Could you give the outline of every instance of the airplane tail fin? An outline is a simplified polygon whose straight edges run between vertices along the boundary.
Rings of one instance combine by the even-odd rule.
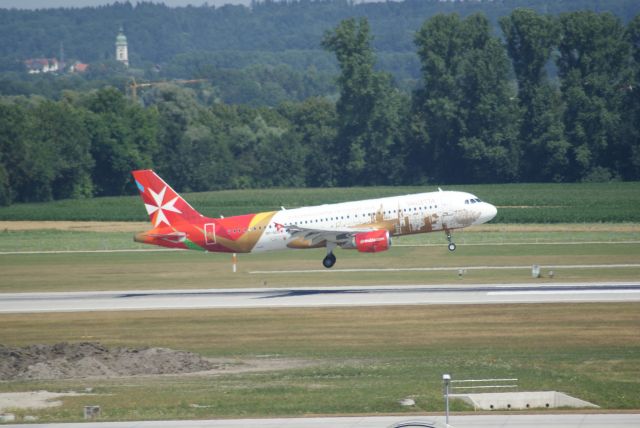
[[[154,228],[182,223],[202,218],[203,216],[197,211],[177,193],[152,170],[137,170],[132,172],[139,192]]]

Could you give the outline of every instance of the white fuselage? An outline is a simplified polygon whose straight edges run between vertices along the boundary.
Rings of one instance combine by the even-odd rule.
[[[473,195],[465,192],[449,191],[432,192],[324,205],[277,211],[273,218],[251,252],[257,252],[290,248],[294,238],[287,230],[287,226],[293,225],[303,228],[329,230],[351,228],[357,229],[364,228],[387,229],[392,236],[456,229],[487,222],[495,216],[497,211],[493,205],[481,201]]]

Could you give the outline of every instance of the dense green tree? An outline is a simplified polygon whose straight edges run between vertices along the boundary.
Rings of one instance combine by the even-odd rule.
[[[9,180],[8,172],[5,167],[2,158],[2,154],[0,151],[0,206],[6,206],[11,204],[11,190]]]
[[[279,110],[290,122],[292,128],[289,132],[294,134],[306,151],[306,158],[304,164],[306,185],[312,187],[331,187],[337,185],[340,172],[342,167],[336,155],[336,111],[334,103],[322,98],[310,98],[301,103],[287,103],[280,106]]]
[[[206,5],[172,8],[156,2],[117,2],[108,6],[79,8],[27,10],[0,9],[0,57],[9,69],[26,58],[58,56],[63,42],[66,57],[92,63],[113,58],[113,42],[118,28],[123,25],[129,41],[132,66],[138,67],[141,62],[152,64],[164,63],[185,52],[203,51],[216,53],[218,68],[245,68],[250,61],[243,53],[274,52],[282,58],[281,62],[305,69],[309,62],[317,61],[309,51],[317,50],[325,30],[334,27],[342,20],[354,17],[366,17],[377,35],[374,48],[379,52],[400,53],[413,53],[412,35],[426,19],[437,14],[455,12],[465,17],[478,12],[485,12],[492,24],[518,7],[527,7],[540,12],[553,14],[582,9],[601,11],[609,10],[627,21],[640,10],[637,0],[598,1],[588,0],[555,0],[451,1],[427,0],[412,0],[363,3],[346,0],[324,0],[320,1],[259,1],[250,7],[229,5],[216,7]],[[404,64],[396,63],[399,79]]]
[[[82,112],[66,102],[55,102],[48,100],[19,98],[10,101],[0,103],[0,159],[2,164],[0,182],[3,203],[14,201],[45,201],[54,198],[74,198],[91,196],[93,188],[90,174],[93,162],[90,152],[90,140],[83,121]]]
[[[194,122],[188,125],[178,145],[178,157],[176,161],[180,163],[181,171],[184,175],[183,189],[191,191],[201,191],[218,189],[227,187],[231,173],[229,166],[233,164],[227,145],[220,142],[221,138],[213,124],[207,124]]]
[[[305,183],[305,173],[304,169],[305,151],[297,134],[287,131],[287,129],[268,125],[261,116],[257,116],[251,127],[256,139],[255,155],[258,163],[258,168],[254,173],[255,187],[303,187]]]
[[[500,25],[506,40],[506,44],[518,81],[519,96],[526,101],[532,97],[531,92],[547,79],[544,67],[549,60],[554,45],[559,35],[558,28],[551,17],[546,15],[541,15],[529,9],[516,9],[511,15],[500,18]]]
[[[322,74],[314,73],[312,69],[307,72],[296,71],[285,65],[272,66],[268,65],[254,65],[241,69],[219,69],[210,64],[200,64],[196,71],[179,74],[180,70],[172,71],[172,74],[178,76],[193,75],[201,79],[207,79],[215,89],[217,99],[225,103],[258,106],[269,106],[274,107],[287,100],[302,100],[310,96],[327,94],[335,91],[335,86],[330,82],[331,78],[327,73]]]
[[[294,186],[305,186],[305,172],[304,168],[305,150],[298,135],[292,132],[288,121],[276,111],[268,109],[249,109],[245,107],[240,109],[235,108],[231,111],[234,115],[229,122],[227,131],[229,144],[234,160],[234,174],[233,179],[227,187],[247,188],[252,187]]]
[[[37,146],[30,148],[49,155],[42,159],[50,164],[42,169],[50,172],[46,199],[58,199],[88,197],[93,196],[93,183],[91,177],[91,171],[94,165],[94,160],[91,155],[91,142],[88,130],[83,121],[83,112],[79,109],[75,108],[65,101],[58,102],[44,101],[33,110],[33,128],[31,132],[31,142]]]
[[[376,95],[373,91],[375,75],[373,68],[374,64],[374,55],[370,46],[371,40],[369,25],[366,19],[359,20],[350,19],[340,23],[332,32],[327,33],[323,41],[323,47],[335,54],[340,67],[341,73],[338,79],[338,85],[340,89],[340,97],[337,103],[338,126],[337,147],[337,159],[343,166],[343,176],[340,181],[345,184],[355,184],[365,169],[365,151],[364,147],[368,125],[374,106]]]
[[[631,71],[629,67],[630,47],[625,29],[621,22],[611,14],[599,14],[584,11],[565,14],[559,17],[561,32],[558,48],[560,55],[557,61],[563,97],[566,107],[564,116],[567,138],[571,145],[568,173],[570,180],[607,180],[615,176],[621,162],[624,151],[619,144],[624,141],[622,134],[622,102],[631,78]]]
[[[146,100],[158,113],[161,126],[158,137],[159,149],[155,159],[158,171],[178,189],[186,191],[197,190],[209,190],[230,187],[234,165],[227,140],[221,135],[223,124],[204,106],[199,103],[193,90],[167,84],[156,87]]]
[[[130,101],[119,91],[114,88],[105,88],[89,95],[80,102],[90,111],[86,119],[91,138],[91,152],[95,162],[93,173],[93,181],[98,195],[119,195],[127,193],[127,189],[132,189],[130,185],[130,172],[135,169],[148,168],[153,165],[153,157],[158,149],[156,143],[157,121],[154,110],[146,110]]]
[[[394,148],[401,145],[398,140],[400,123],[398,95],[392,87],[390,77],[385,73],[373,71],[375,59],[371,44],[372,37],[367,19],[350,19],[341,22],[333,31],[326,33],[322,46],[335,54],[341,71],[338,81],[340,96],[336,108],[338,119],[337,145],[336,149],[338,162],[343,166],[342,184],[388,184],[390,175],[394,173],[390,166],[393,162]]]
[[[250,125],[245,123],[232,127],[229,131],[230,149],[232,153],[234,161],[234,174],[229,186],[233,188],[249,188],[254,187],[255,183],[254,176],[259,167],[259,161],[256,155],[257,139],[254,131]]]
[[[546,76],[546,65],[550,59],[551,53],[559,35],[558,27],[552,18],[526,9],[517,9],[509,16],[501,18],[500,23],[505,37],[507,49],[512,61],[518,85],[518,98],[522,112],[519,135],[521,152],[521,164],[520,179],[524,181],[564,181],[569,145],[564,136],[564,127],[562,121],[562,104],[557,92]]]
[[[637,15],[629,24],[627,29],[628,37],[632,47],[632,76],[629,84],[624,86],[623,116],[622,123],[623,131],[623,135],[621,143],[621,148],[619,170],[621,177],[628,180],[636,180],[640,179],[640,15]]]
[[[147,58],[132,56],[132,63],[148,61],[146,71],[127,68],[111,60],[111,44],[96,61],[94,70],[82,75],[28,75],[13,71],[0,74],[0,204],[133,192],[130,170],[153,167],[179,190],[207,190],[223,188],[277,186],[321,186],[440,182],[464,182],[639,179],[640,171],[640,16],[625,26],[611,15],[582,12],[562,15],[558,20],[531,10],[517,10],[500,20],[505,44],[492,34],[490,23],[498,10],[512,11],[517,2],[463,2],[412,1],[358,6],[337,0],[325,2],[257,3],[251,14],[243,7],[177,9],[173,22],[184,30],[182,39],[153,33],[168,56],[195,43],[197,51],[180,55],[167,67],[151,67]],[[313,5],[334,12],[332,26],[345,10],[366,11],[365,18],[345,20],[323,35],[324,54],[316,55],[323,28],[310,14],[303,19],[313,38],[281,40],[267,49],[282,49],[298,42],[301,50],[259,51],[284,31],[280,23],[261,30],[264,38],[244,51],[209,51],[203,40],[191,40],[188,35],[201,30],[212,16],[225,27],[231,22],[259,22],[274,11],[285,17],[292,7],[307,13]],[[382,52],[384,67],[414,67],[396,63],[413,55],[412,48],[388,40],[388,34],[412,33],[404,27],[385,28],[386,17],[410,9],[413,21],[423,20],[425,7],[430,10],[459,10],[461,15],[438,15],[424,22],[415,38],[422,75],[421,84],[410,99],[376,63],[374,48],[403,48],[392,54]],[[132,76],[159,79],[166,76],[207,78],[206,82],[182,86],[156,83],[139,92],[136,103],[123,94]],[[161,28],[166,7],[147,4],[106,7],[111,19],[120,14],[150,14]],[[149,33],[131,25],[131,49],[142,47]],[[547,76],[553,51],[561,85]],[[0,34],[15,23],[0,9]],[[338,69],[339,99],[326,76]],[[493,9],[490,19],[471,13],[483,8]],[[508,50],[516,81],[510,80]],[[562,9],[561,5],[548,5],[550,14]],[[11,63],[4,57],[0,46],[0,64]],[[193,9],[202,15],[191,21]],[[19,19],[39,15],[27,12]]]
[[[4,98],[0,103],[0,163],[2,166],[3,176],[2,185],[2,204],[7,205],[14,201],[26,200],[23,196],[24,191],[29,185],[29,177],[32,173],[24,170],[27,153],[27,143],[26,138],[27,132],[27,128],[30,117],[28,110],[24,107]]]
[[[413,157],[414,165],[413,169],[422,173],[420,180],[427,179],[448,182],[508,181],[515,178],[518,170],[518,152],[516,136],[516,112],[513,93],[508,84],[508,60],[500,41],[490,34],[489,22],[482,15],[474,15],[462,20],[457,14],[436,16],[425,22],[416,36],[416,43],[422,64],[423,87],[414,94],[411,128],[415,143]]]

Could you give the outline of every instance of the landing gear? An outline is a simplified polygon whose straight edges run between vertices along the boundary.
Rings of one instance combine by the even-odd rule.
[[[337,246],[338,245],[334,242],[327,242],[326,246],[326,250],[327,252],[325,257],[322,262],[323,266],[328,269],[334,266],[334,265],[336,261],[336,257],[333,253],[333,251]]]
[[[332,252],[328,252],[326,256],[323,260],[322,263],[325,268],[329,268],[333,267],[336,261],[336,257]]]
[[[446,230],[446,234],[448,242],[449,242],[448,246],[448,250],[453,252],[456,248],[456,244],[452,242],[452,236],[450,231],[448,230]]]

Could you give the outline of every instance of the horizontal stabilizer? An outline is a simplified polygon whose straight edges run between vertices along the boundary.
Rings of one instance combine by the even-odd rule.
[[[145,232],[137,234],[134,238],[134,241],[144,243],[151,243],[149,241],[162,240],[174,243],[181,243],[185,241],[188,235],[184,232],[176,231],[168,233],[155,233],[152,229],[152,231]]]

